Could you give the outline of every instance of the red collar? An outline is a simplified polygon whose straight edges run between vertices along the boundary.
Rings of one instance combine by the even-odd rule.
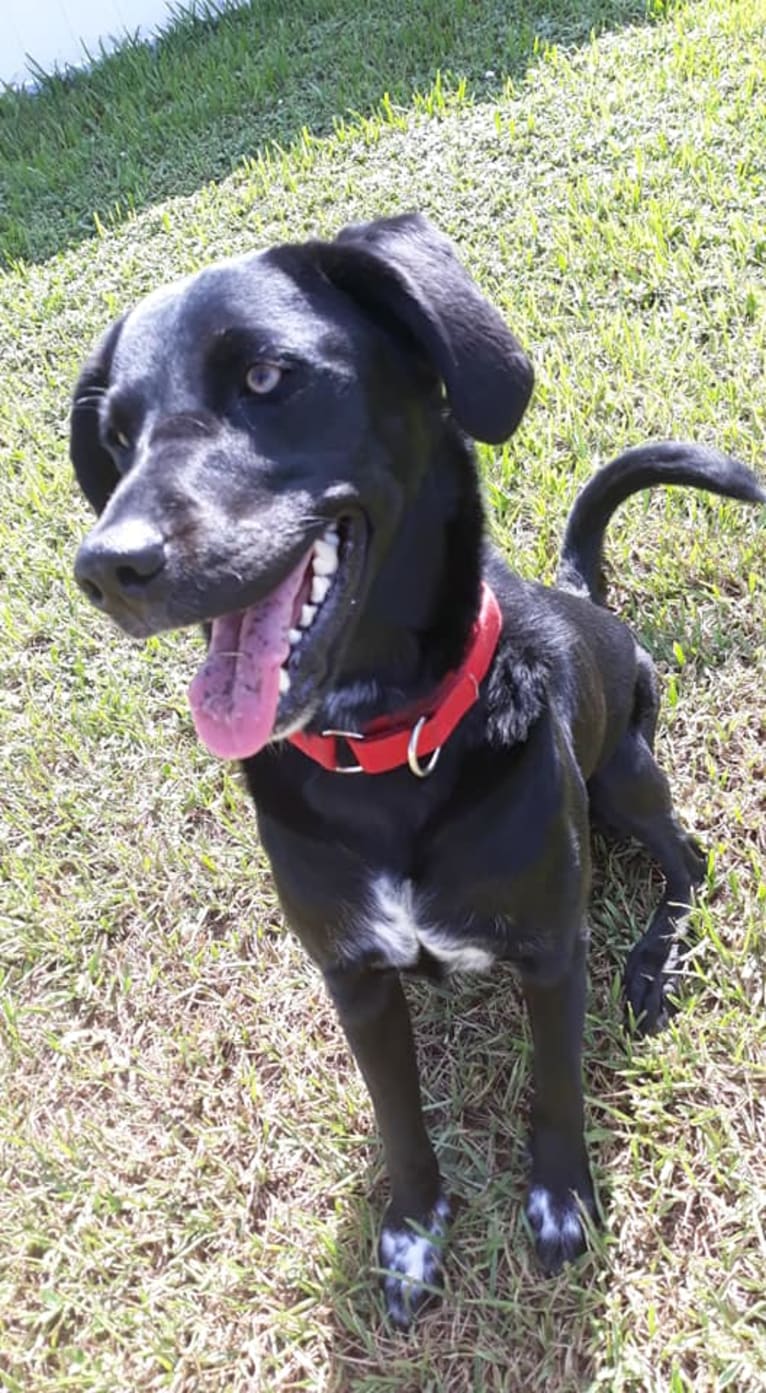
[[[480,684],[489,669],[502,628],[502,617],[498,601],[488,584],[482,583],[480,612],[473,626],[467,653],[459,669],[447,675],[433,695],[414,710],[374,719],[362,732],[328,731],[318,734],[298,732],[289,737],[290,743],[325,769],[334,772],[379,774],[407,764],[418,777],[424,777],[433,770],[443,745],[478,698]],[[343,738],[357,762],[346,767],[339,762],[337,743]],[[428,754],[432,757],[424,767],[419,760]]]

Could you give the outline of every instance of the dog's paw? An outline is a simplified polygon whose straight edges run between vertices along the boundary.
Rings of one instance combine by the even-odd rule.
[[[627,958],[623,979],[626,1026],[640,1037],[656,1034],[665,1027],[678,1008],[674,999],[674,991],[683,973],[684,959],[690,948],[690,942],[684,931],[688,909],[683,901],[671,904],[666,897],[657,910],[647,932],[633,947]],[[691,836],[686,836],[683,849],[689,877],[688,905],[692,900],[692,890],[703,879],[707,860],[704,851]]]
[[[623,985],[626,1024],[638,1038],[658,1033],[666,1026],[676,1008],[665,992],[671,985],[673,979],[660,968],[642,961],[638,955],[633,961],[631,955],[626,966]]]
[[[572,1191],[556,1194],[542,1184],[533,1184],[528,1195],[525,1210],[527,1218],[533,1232],[538,1259],[546,1273],[553,1274],[559,1270],[563,1263],[575,1259],[586,1249],[587,1242],[582,1210],[593,1213],[593,1202],[591,1197],[578,1196]]]
[[[451,1216],[449,1202],[442,1195],[424,1222],[415,1224],[407,1221],[394,1224],[386,1220],[382,1229],[379,1247],[380,1266],[383,1270],[382,1282],[386,1311],[391,1324],[402,1331],[408,1328],[417,1312],[425,1306],[442,1286],[442,1251]]]
[[[659,952],[655,944],[637,943],[629,954],[624,971],[623,990],[627,1026],[639,1037],[655,1034],[664,1028],[678,1008],[671,995],[679,980],[684,949],[682,941],[669,937],[669,946],[662,945]]]

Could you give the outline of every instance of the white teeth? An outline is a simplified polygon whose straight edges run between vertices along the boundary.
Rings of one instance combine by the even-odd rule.
[[[318,605],[325,599],[330,587],[330,580],[328,576],[315,574],[312,580],[310,596],[311,601],[314,605]]]
[[[311,566],[311,584],[308,603],[303,603],[298,621],[300,628],[291,628],[288,632],[288,637],[291,647],[300,641],[302,635],[301,631],[306,629],[313,623],[318,607],[325,599],[331,587],[332,577],[338,568],[338,559],[339,535],[331,524],[314,544]]]
[[[315,576],[331,576],[337,569],[338,565],[337,544],[334,548],[329,541],[323,538],[314,543],[313,570]]]
[[[279,691],[281,695],[285,695],[290,690],[290,677],[284,668],[280,667],[279,674]]]

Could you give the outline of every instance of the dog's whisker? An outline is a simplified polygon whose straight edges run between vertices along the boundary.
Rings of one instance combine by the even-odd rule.
[[[185,424],[193,425],[206,435],[213,435],[215,428],[214,423],[209,420],[191,413],[184,413],[182,419]]]

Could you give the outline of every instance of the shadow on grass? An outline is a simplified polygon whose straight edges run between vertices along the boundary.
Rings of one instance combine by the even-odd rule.
[[[466,79],[471,93],[479,98],[497,90],[504,78],[522,75],[541,44],[576,46],[600,31],[663,16],[673,0],[450,0],[399,0],[383,5],[360,6],[345,0],[256,0],[240,9],[183,18],[152,47],[129,41],[119,53],[104,57],[88,72],[70,72],[45,78],[38,91],[0,94],[0,265],[43,260],[158,201],[195,192],[201,185],[224,178],[247,158],[275,143],[288,148],[307,126],[315,136],[330,133],[337,118],[376,109],[386,94],[393,103],[408,104],[415,91],[429,91],[439,73],[450,79]]]

